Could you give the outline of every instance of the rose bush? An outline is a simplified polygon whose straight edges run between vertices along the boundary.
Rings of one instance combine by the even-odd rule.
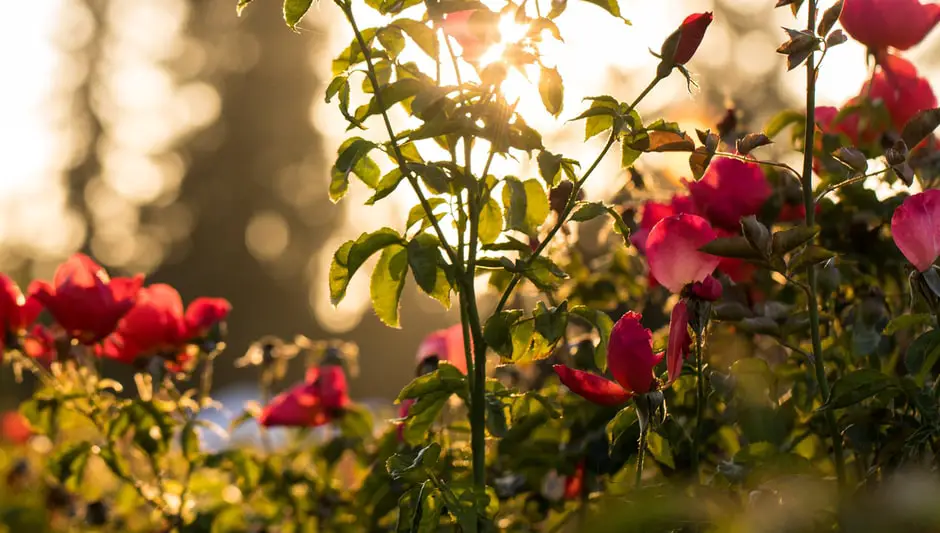
[[[371,205],[406,187],[417,200],[403,228],[378,228],[337,248],[328,272],[331,299],[340,303],[354,274],[370,263],[372,308],[383,323],[400,328],[399,301],[408,278],[427,296],[460,312],[452,327],[428,333],[421,344],[363,356],[413,361],[415,377],[385,410],[354,402],[347,387],[359,364],[353,344],[263,337],[235,365],[257,369],[259,401],[220,409],[234,412],[228,429],[211,423],[213,369],[224,349],[229,303],[221,298],[196,297],[186,306],[175,288],[136,277],[112,277],[90,257],[78,253],[59,266],[51,282],[0,277],[0,317],[4,363],[33,389],[31,397],[0,420],[0,523],[10,531],[175,531],[191,533],[343,531],[855,531],[936,530],[940,436],[940,275],[940,213],[936,99],[928,81],[898,52],[917,45],[936,23],[936,4],[897,0],[779,1],[806,29],[787,28],[778,68],[801,69],[808,83],[803,111],[783,110],[759,131],[739,130],[733,109],[711,129],[686,134],[678,123],[640,116],[637,105],[676,71],[692,85],[696,52],[708,39],[712,13],[689,14],[660,44],[648,43],[660,63],[646,88],[631,98],[595,95],[577,112],[563,110],[564,79],[539,56],[543,39],[563,40],[555,21],[566,16],[566,1],[508,3],[500,12],[478,2],[336,2],[355,38],[336,58],[326,92],[354,132],[340,147],[330,173],[329,195],[339,202],[356,180],[372,191]],[[547,113],[584,126],[585,139],[606,138],[592,162],[549,151],[502,89],[509,69],[529,72]],[[815,80],[828,50],[846,41],[843,29],[868,47],[877,67],[855,98],[839,107],[816,105]],[[653,191],[645,185],[644,154],[685,153],[690,168],[678,191]],[[606,198],[586,198],[583,186],[616,145],[627,180]],[[311,8],[310,0],[283,0],[283,16],[292,29]],[[495,172],[495,160],[533,160],[531,175]],[[618,2],[593,2],[596,15],[626,20]],[[513,43],[498,28],[507,18],[527,28]],[[799,169],[774,158],[792,149],[802,154]],[[131,384],[110,377],[114,363],[135,374]],[[365,9],[381,14],[375,27],[361,27]],[[408,114],[410,129],[397,128],[391,109]],[[898,186],[879,198],[871,186],[882,181]],[[769,145],[789,127],[792,144]],[[428,73],[403,50],[423,54]],[[456,83],[441,82],[445,68]]]

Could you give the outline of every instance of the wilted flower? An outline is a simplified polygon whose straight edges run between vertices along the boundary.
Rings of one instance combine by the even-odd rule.
[[[341,367],[334,365],[308,368],[304,382],[275,397],[263,410],[259,418],[259,423],[266,427],[315,427],[330,423],[350,402],[345,375]]]
[[[940,254],[940,190],[932,189],[908,197],[895,211],[891,223],[892,234],[896,245],[917,270],[921,272],[928,271]]]
[[[756,215],[770,196],[772,191],[758,163],[741,161],[737,159],[726,157],[716,157],[711,162],[701,180],[686,182],[698,212],[715,226],[731,231],[738,231],[741,217]]]
[[[658,388],[659,384],[653,374],[654,367],[661,361],[665,354],[653,352],[651,332],[640,324],[641,316],[631,311],[622,316],[613,327],[608,345],[608,367],[616,382],[594,374],[570,368],[560,364],[553,367],[563,384],[575,393],[592,402],[601,405],[620,406],[636,394],[645,394]],[[668,386],[679,374],[683,357],[688,351],[688,334],[686,330],[684,335],[670,335],[667,353],[671,356],[667,360],[669,380],[664,386]],[[681,321],[681,311],[676,319]],[[675,356],[683,353],[682,357]]]
[[[921,42],[924,38],[940,20],[940,4],[931,3],[923,4],[918,0],[844,0],[840,21],[848,34],[871,49],[883,49],[889,47],[905,50]]]
[[[71,337],[85,344],[93,344],[109,335],[123,316],[133,307],[143,280],[143,275],[127,278],[110,279],[106,271],[85,254],[74,255],[56,269],[52,284],[40,281],[34,282],[30,290]]]
[[[720,262],[718,257],[699,251],[701,247],[715,239],[716,233],[704,218],[694,215],[680,214],[662,219],[651,231],[647,241],[647,256],[652,276],[661,284],[674,293],[679,294],[687,284],[702,281],[713,272]]]

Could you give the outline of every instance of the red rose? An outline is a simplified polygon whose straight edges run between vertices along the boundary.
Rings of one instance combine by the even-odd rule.
[[[937,107],[937,99],[928,81],[920,76],[913,64],[897,56],[882,53],[879,57],[879,65],[881,69],[864,85],[860,94],[860,98],[868,97],[882,100],[890,115],[895,128],[900,131],[909,120],[920,111]]]
[[[692,14],[685,18],[678,31],[680,32],[679,39],[673,58],[673,64],[683,65],[688,62],[696,52],[702,41],[708,27],[713,20],[713,16],[711,12]]]
[[[0,353],[4,349],[7,339],[21,336],[29,325],[33,323],[41,312],[42,306],[32,293],[28,298],[24,296],[15,282],[4,274],[0,274]]]
[[[35,282],[30,291],[46,308],[71,337],[85,344],[92,344],[106,337],[113,331],[120,320],[133,306],[143,281],[143,274],[130,278],[110,278],[105,270],[86,255],[78,253],[74,255],[56,269],[52,284],[40,281]]]
[[[661,284],[674,293],[679,294],[686,285],[703,280],[715,270],[720,261],[718,257],[698,251],[701,247],[715,239],[717,235],[705,219],[695,215],[681,214],[662,219],[652,230],[647,240],[647,257],[651,274]]]
[[[569,500],[576,500],[580,498],[582,494],[584,486],[585,468],[585,461],[581,460],[577,465],[573,474],[566,477],[565,482],[564,499]]]
[[[712,276],[708,276],[701,282],[696,282],[691,285],[691,294],[702,300],[711,301],[716,301],[720,299],[723,292],[723,288],[720,282]]]
[[[430,333],[419,346],[416,356],[417,366],[421,366],[428,358],[435,357],[440,361],[446,361],[454,366],[463,373],[467,374],[466,358],[463,339],[463,331],[461,323],[447,328]]]
[[[179,293],[171,286],[164,284],[154,284],[139,291],[136,303],[119,323],[115,332],[105,342],[102,355],[130,364],[139,358],[159,355],[176,360],[176,354],[182,350],[186,340],[186,329],[183,304]]]
[[[36,360],[46,366],[50,365],[57,357],[56,339],[50,330],[42,325],[35,324],[23,340],[23,350],[27,356]]]
[[[188,340],[203,338],[217,325],[225,321],[232,308],[231,304],[226,299],[220,298],[199,297],[193,300],[186,309],[185,317],[186,335]]]
[[[680,300],[673,308],[671,313],[669,333],[669,341],[667,347],[667,358],[668,378],[670,383],[675,381],[681,373],[683,361],[687,358],[690,352],[691,344],[692,340],[688,330],[689,318],[687,300]]]
[[[902,50],[910,48],[921,42],[924,38],[940,20],[940,5],[933,3],[923,4],[918,0],[845,0],[840,19],[843,27],[849,35],[868,47],[876,50],[890,47]]]
[[[262,411],[259,422],[263,427],[316,427],[329,423],[350,403],[345,375],[341,367],[332,365],[308,368],[305,382],[290,389],[274,398]]]
[[[477,62],[490,46],[501,39],[497,28],[498,15],[486,9],[475,9],[452,12],[445,15],[441,25],[445,33],[455,39],[462,49],[462,57],[467,61],[473,63]]]
[[[932,189],[908,197],[895,211],[891,223],[892,236],[897,246],[908,260],[921,272],[929,270],[940,254],[940,190]]]
[[[758,164],[725,157],[714,158],[700,181],[686,181],[698,212],[717,227],[736,232],[740,229],[739,221],[743,217],[757,214],[771,194],[771,188]]]

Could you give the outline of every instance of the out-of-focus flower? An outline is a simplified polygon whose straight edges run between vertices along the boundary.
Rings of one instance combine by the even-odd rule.
[[[726,157],[716,157],[711,162],[701,180],[687,182],[697,212],[717,227],[736,232],[739,230],[739,221],[743,217],[757,214],[771,194],[771,188],[757,162],[746,162]]]
[[[662,219],[651,231],[646,243],[648,264],[652,275],[661,284],[674,293],[679,294],[687,284],[702,281],[713,272],[720,262],[718,257],[699,251],[701,247],[715,239],[716,233],[704,218],[694,215],[680,214]]]
[[[690,288],[690,291],[693,296],[705,301],[716,301],[721,298],[723,291],[721,283],[714,277],[709,275],[701,282],[693,283]]]
[[[40,363],[46,366],[50,365],[57,357],[56,338],[49,329],[39,324],[35,324],[23,339],[23,350],[26,355],[36,360]]]
[[[405,399],[399,406],[399,418],[404,419],[408,417],[411,406],[417,401],[414,399]],[[403,420],[397,424],[397,434],[399,442],[404,441],[404,422]]]
[[[41,303],[32,295],[25,297],[15,282],[4,274],[0,274],[0,353],[4,349],[10,339],[21,336],[29,326],[36,320],[42,309]]]
[[[34,433],[25,417],[17,411],[7,411],[0,416],[0,436],[4,442],[6,442],[18,445],[26,443]]]
[[[105,270],[86,255],[78,253],[74,255],[57,268],[52,284],[40,281],[34,282],[30,290],[71,337],[85,344],[92,344],[103,339],[113,332],[119,321],[133,306],[143,282],[143,274],[129,278],[110,278]]]
[[[435,331],[426,336],[419,346],[416,355],[416,363],[419,368],[431,358],[436,357],[438,361],[445,361],[453,365],[463,373],[467,374],[467,367],[463,339],[463,332],[461,323],[444,329]]]
[[[631,311],[623,315],[613,327],[608,345],[608,367],[616,382],[588,372],[578,370],[559,364],[553,367],[561,382],[573,392],[598,405],[620,406],[636,394],[645,394],[658,388],[660,384],[653,374],[653,370],[666,354],[653,352],[651,332],[641,325],[641,315]],[[688,322],[688,314],[681,309],[673,312],[673,318],[679,322],[670,329],[667,364],[669,379],[665,386],[670,385],[681,371],[681,362],[688,353],[689,338],[687,329],[682,329]],[[673,327],[678,334],[673,336]]]
[[[921,272],[928,271],[940,254],[940,190],[930,189],[907,198],[894,212],[891,223],[891,228],[894,241],[905,257]]]
[[[713,20],[713,16],[711,12],[699,13],[688,15],[682,23],[678,31],[680,32],[679,39],[673,58],[673,64],[682,65],[688,62],[694,55],[702,42],[708,27]]]
[[[919,75],[914,65],[904,59],[897,56],[885,53],[879,55],[878,60],[880,69],[862,88],[859,97],[882,100],[896,129],[900,131],[909,120],[920,111],[937,107],[937,99],[928,81]]]
[[[576,500],[580,498],[584,488],[585,466],[585,461],[581,460],[577,465],[574,472],[565,479],[564,499],[569,500]]]
[[[298,385],[277,396],[263,409],[259,419],[261,425],[267,427],[317,427],[331,422],[350,402],[345,374],[340,366],[328,365],[308,369],[304,383]]]
[[[845,0],[840,18],[843,27],[853,38],[872,49],[882,49],[890,47],[905,51],[921,42],[924,38],[940,20],[940,5],[932,2],[923,5],[919,0]]]
[[[497,27],[498,19],[498,14],[492,12],[487,9],[474,9],[451,12],[445,15],[441,25],[445,33],[455,39],[462,49],[462,56],[467,62],[476,63],[486,50],[493,44],[500,40],[499,32]]]
[[[226,299],[220,298],[200,297],[193,300],[186,309],[185,315],[186,337],[190,340],[202,338],[206,336],[217,326],[225,322],[232,308],[231,304]]]

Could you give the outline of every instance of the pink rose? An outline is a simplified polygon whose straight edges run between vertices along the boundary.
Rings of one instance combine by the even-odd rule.
[[[882,54],[879,58],[879,64],[881,68],[872,78],[871,82],[864,85],[859,97],[863,97],[867,95],[872,99],[881,99],[888,111],[896,129],[900,131],[909,120],[920,111],[937,107],[937,99],[928,81],[924,78],[920,77],[914,65],[900,57],[888,54]]]
[[[715,239],[717,235],[705,219],[695,215],[681,214],[663,219],[652,229],[646,243],[648,261],[651,274],[661,284],[674,293],[679,294],[685,286],[691,283],[704,281],[715,269],[721,261],[718,257],[699,251],[701,247]]]
[[[686,181],[698,212],[717,227],[736,232],[739,231],[739,221],[743,217],[757,214],[771,194],[771,188],[758,164],[725,157],[716,157],[711,163],[700,181]]]
[[[416,362],[418,366],[431,357],[435,357],[440,361],[446,361],[454,366],[463,373],[467,373],[466,357],[463,340],[463,331],[461,323],[448,328],[432,332],[420,343],[416,356]]]
[[[928,271],[940,254],[940,190],[931,189],[908,197],[895,211],[891,223],[892,234],[896,245],[907,259],[921,272]]]

